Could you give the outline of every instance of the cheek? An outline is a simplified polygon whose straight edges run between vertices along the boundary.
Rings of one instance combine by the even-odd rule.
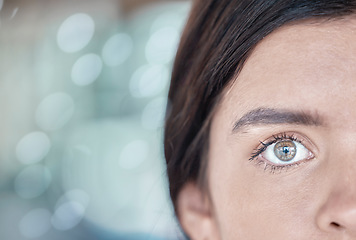
[[[212,201],[215,208],[216,216],[219,223],[222,239],[236,239],[236,237],[243,239],[290,239],[291,231],[296,239],[305,239],[312,231],[313,216],[316,214],[317,204],[315,197],[319,195],[317,192],[319,188],[318,183],[318,175],[310,174],[311,168],[308,169],[301,166],[298,170],[290,173],[286,172],[272,174],[259,167],[254,163],[249,161],[243,152],[247,150],[235,148],[230,148],[228,144],[220,144],[212,146],[209,158],[209,184]],[[304,226],[308,223],[308,229]],[[295,229],[301,229],[296,232]]]

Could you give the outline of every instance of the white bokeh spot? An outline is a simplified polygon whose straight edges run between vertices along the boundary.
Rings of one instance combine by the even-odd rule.
[[[173,58],[176,52],[179,40],[179,33],[177,29],[172,27],[165,27],[158,30],[151,35],[147,43],[145,51],[147,61],[151,64],[166,64],[170,62]]]
[[[42,129],[47,131],[51,131],[59,129],[65,125],[71,118],[74,112],[74,101],[69,95],[65,93],[59,92],[60,93],[55,93],[48,96],[42,100],[37,109],[36,114],[36,121],[38,126]]]
[[[57,42],[59,47],[62,51],[70,53],[79,51],[85,47],[90,41],[94,35],[95,25],[94,21],[90,15],[82,13],[77,13],[67,18],[61,25],[58,31],[57,38]]]
[[[103,66],[101,58],[98,55],[94,54],[86,54],[78,59],[73,66],[71,74],[72,80],[76,85],[80,86],[84,86],[88,85],[92,83],[97,79],[101,72]]]
[[[47,233],[50,229],[51,225],[50,224],[51,214],[48,210],[44,209],[33,209],[24,216],[21,220],[19,224],[19,229],[21,234],[26,238],[31,239],[35,239],[40,237]]]
[[[156,130],[163,127],[164,123],[165,114],[167,102],[167,99],[164,97],[160,97],[155,99],[154,99],[147,104],[143,111],[141,119],[142,126],[146,129],[151,130]]]
[[[84,216],[85,211],[85,207],[79,203],[73,201],[69,201],[62,204],[56,209],[54,214],[51,219],[51,223],[55,229],[64,231],[69,230],[73,228],[78,225],[83,218]]]
[[[147,142],[142,140],[135,140],[135,141],[128,143],[123,149],[120,155],[119,161],[119,165],[121,168],[129,170],[134,169],[140,166],[147,158],[149,151],[149,146]]]
[[[146,65],[137,69],[132,76],[130,83],[130,88],[131,94],[135,97],[139,98],[146,97],[152,97],[157,95],[163,91],[167,85],[169,78],[169,72],[166,66],[160,65]]]
[[[127,34],[125,33],[119,33],[108,39],[108,40],[105,44],[102,51],[102,57],[105,64],[112,67],[118,66],[123,63],[129,58],[132,53],[133,49],[133,41],[131,37]]]
[[[85,208],[88,207],[90,200],[90,196],[84,191],[80,189],[75,189],[68,191],[57,201],[56,208],[61,207],[59,206],[63,204],[66,202],[76,202],[80,204]]]
[[[17,194],[21,197],[25,199],[32,199],[37,197],[41,195],[46,191],[50,184],[52,179],[52,175],[48,168],[41,165],[33,165],[26,168],[19,173],[15,180],[14,185],[14,189]]]
[[[16,150],[16,154],[17,158],[21,163],[26,164],[33,164],[38,162],[42,160],[48,153],[50,149],[51,145],[51,144],[50,140],[46,134],[42,132],[33,132],[26,135],[21,139],[17,145]]]

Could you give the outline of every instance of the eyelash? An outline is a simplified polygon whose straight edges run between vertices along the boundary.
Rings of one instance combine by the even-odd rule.
[[[249,161],[256,161],[256,165],[260,165],[264,164],[264,169],[265,171],[269,169],[270,169],[270,173],[275,174],[273,173],[280,172],[283,170],[288,170],[289,168],[298,166],[301,162],[297,162],[287,165],[280,165],[282,166],[271,164],[264,160],[260,160],[256,159],[267,149],[267,147],[277,142],[284,140],[289,140],[298,142],[302,144],[302,141],[297,138],[294,134],[280,133],[281,134],[274,135],[266,142],[260,141],[260,145],[254,150],[250,158],[249,157]]]

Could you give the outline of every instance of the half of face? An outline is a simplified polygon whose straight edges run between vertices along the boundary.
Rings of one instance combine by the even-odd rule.
[[[184,229],[192,239],[217,239],[224,240],[247,239],[356,239],[356,20],[351,18],[321,23],[303,22],[293,25],[285,26],[275,31],[257,45],[232,87],[226,90],[213,119],[210,131],[207,181],[209,192],[201,191],[194,182],[188,183],[178,197],[178,207],[181,221]]]

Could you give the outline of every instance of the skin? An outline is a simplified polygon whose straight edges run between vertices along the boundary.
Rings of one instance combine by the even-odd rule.
[[[340,240],[356,239],[356,87],[356,18],[320,22],[303,22],[282,27],[269,35],[257,45],[236,80],[225,92],[211,123],[207,176],[207,191],[203,191],[193,182],[186,184],[178,198],[179,217],[183,227],[192,240],[205,239],[230,240],[293,239],[336,239]],[[279,165],[272,163],[262,155],[251,161],[249,159],[256,149],[261,147],[260,140],[265,143],[272,139],[274,135],[284,135],[296,137],[308,151],[309,159],[302,159],[295,165],[274,170],[270,165]],[[307,124],[284,122],[243,125],[237,130],[233,130],[235,124],[250,111],[260,108],[268,108],[283,112],[288,111],[300,113],[313,117],[320,122],[313,124]]]

